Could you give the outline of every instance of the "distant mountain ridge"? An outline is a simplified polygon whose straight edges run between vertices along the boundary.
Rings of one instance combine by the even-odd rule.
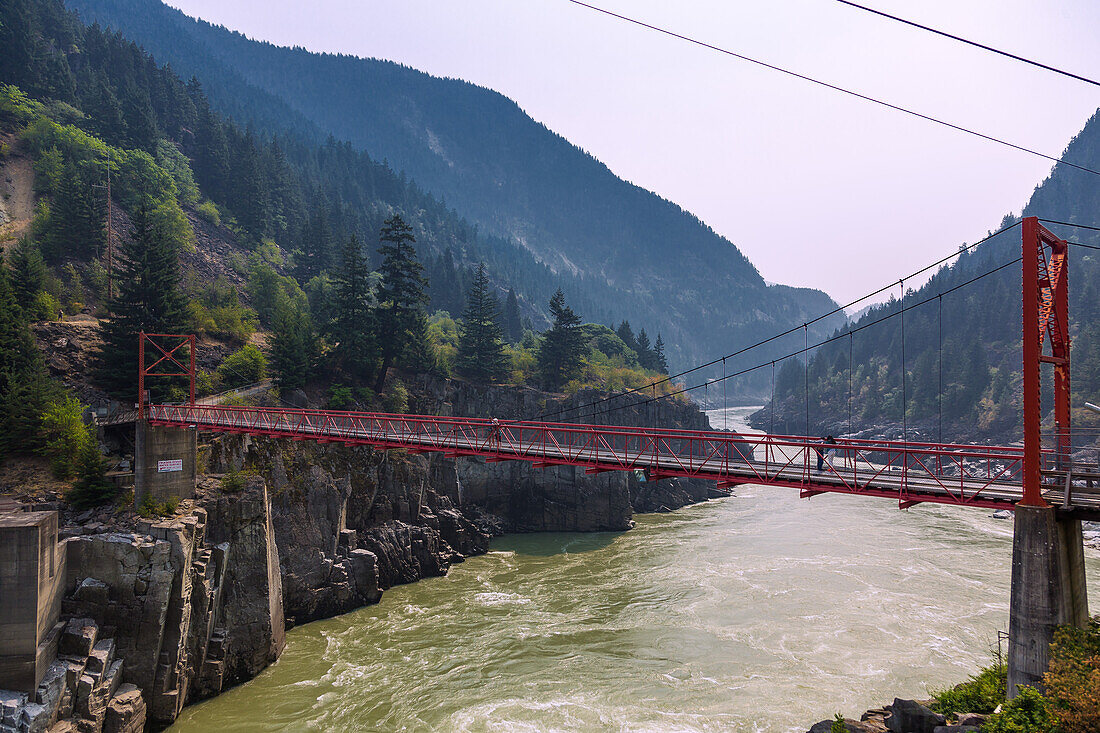
[[[316,142],[331,136],[345,140],[402,172],[485,231],[520,244],[558,273],[581,274],[610,286],[583,298],[596,306],[586,317],[611,322],[627,317],[663,332],[673,364],[682,366],[802,323],[836,306],[822,291],[767,285],[742,252],[681,207],[616,177],[602,163],[527,116],[512,99],[466,82],[434,77],[395,63],[278,47],[191,18],[154,0],[66,0],[83,18],[119,30],[183,76],[197,76],[215,108],[263,133],[291,134]],[[840,316],[819,326],[822,335],[844,322]]]

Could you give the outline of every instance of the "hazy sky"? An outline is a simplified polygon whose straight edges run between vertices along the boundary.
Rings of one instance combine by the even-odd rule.
[[[770,281],[821,288],[843,302],[907,273],[996,227],[1004,213],[1019,211],[1035,185],[1049,173],[1050,163],[605,17],[562,0],[169,0],[187,13],[278,44],[390,59],[436,75],[466,79],[509,95],[529,114],[606,163],[618,175],[680,204],[734,242]],[[754,57],[1058,156],[1100,104],[1100,89],[886,20],[829,0],[589,0],[594,4]],[[1100,2],[1086,0],[863,0],[870,6],[1090,77],[1100,77]],[[1100,185],[1098,177],[1077,172],[1085,185]]]

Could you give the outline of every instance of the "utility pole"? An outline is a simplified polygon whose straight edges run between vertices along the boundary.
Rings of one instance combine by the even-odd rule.
[[[112,300],[114,295],[113,280],[113,241],[112,218],[113,209],[111,191],[111,163],[110,148],[107,152],[107,170],[106,185],[94,184],[92,188],[106,188],[106,226],[107,246],[106,250],[108,283],[107,284],[107,293],[108,301]]]
[[[107,289],[108,301],[112,301],[114,296],[113,279],[113,247],[112,224],[112,206],[111,183],[111,155],[110,148],[108,148],[107,183],[107,241],[108,287]]]

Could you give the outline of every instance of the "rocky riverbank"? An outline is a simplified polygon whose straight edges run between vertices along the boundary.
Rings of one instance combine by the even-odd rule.
[[[844,730],[848,733],[978,733],[987,716],[963,712],[953,712],[949,717],[932,711],[932,700],[918,701],[896,698],[891,704],[866,711],[859,720],[843,718]],[[832,733],[836,719],[828,719],[813,725],[807,733]]]
[[[195,497],[182,503],[176,517],[154,522],[115,507],[76,513],[62,507],[59,535],[64,560],[62,614],[57,626],[56,659],[37,691],[0,696],[0,731],[137,731],[168,726],[185,706],[251,678],[281,655],[287,628],[378,602],[388,587],[446,573],[452,564],[487,550],[491,536],[507,532],[626,530],[635,512],[665,511],[726,494],[703,482],[676,480],[643,482],[631,472],[590,475],[571,467],[534,468],[524,463],[497,463],[339,445],[220,436],[199,447],[201,473]],[[527,389],[478,392],[466,386],[441,383],[420,390],[440,409],[515,417],[546,407],[545,396]],[[684,404],[682,422],[693,427],[705,427],[705,416]],[[621,420],[637,419],[624,409]]]

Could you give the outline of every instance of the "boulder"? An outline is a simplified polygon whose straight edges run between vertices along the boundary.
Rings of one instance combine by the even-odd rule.
[[[90,655],[97,641],[98,633],[98,627],[94,620],[89,618],[72,618],[66,625],[59,643],[59,653],[76,657],[86,657]]]
[[[858,721],[846,718],[844,721],[847,733],[883,733],[886,729],[880,724],[870,721]],[[811,727],[809,733],[831,733],[834,720],[824,720]]]
[[[985,723],[987,716],[983,714],[971,713],[961,713],[957,712],[955,715],[957,723],[955,724],[962,726],[975,726],[980,727]]]
[[[132,685],[126,684],[121,686],[109,703],[103,725],[103,733],[140,733],[144,730],[146,719],[146,706],[140,690]]]
[[[936,726],[945,726],[946,718],[942,715],[936,713],[917,701],[895,698],[894,702],[888,707],[891,713],[885,720],[888,730],[894,733],[935,733]]]

